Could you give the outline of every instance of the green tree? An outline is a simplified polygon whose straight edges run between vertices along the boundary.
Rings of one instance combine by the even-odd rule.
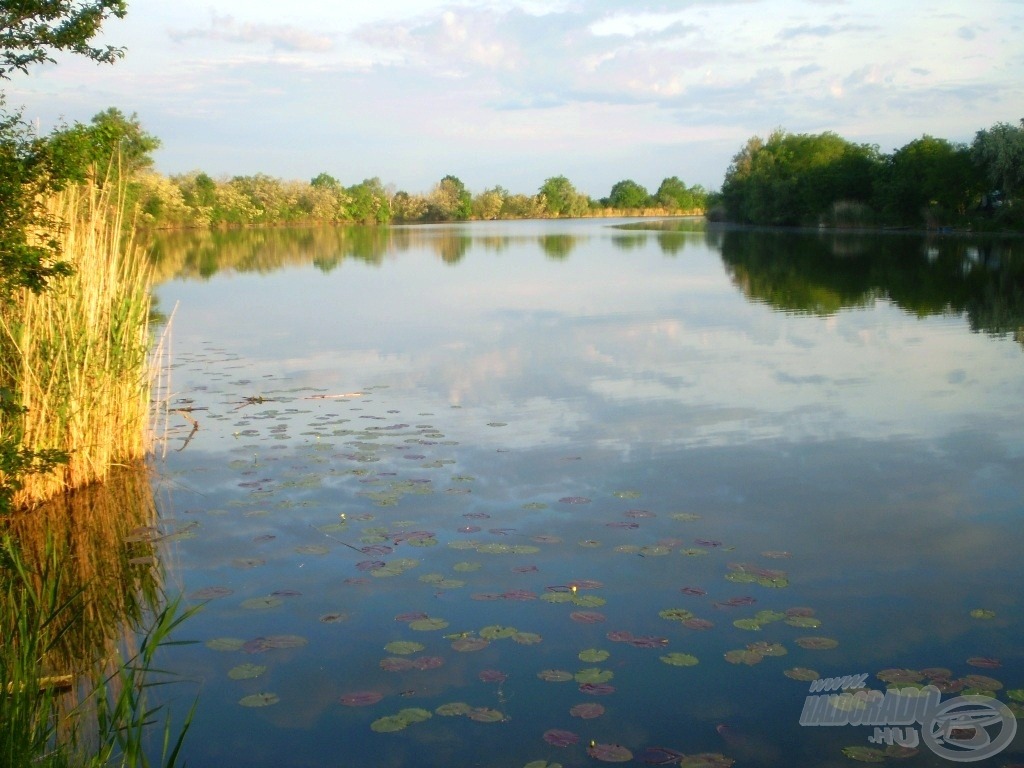
[[[557,176],[546,179],[539,190],[538,197],[541,202],[541,206],[550,216],[580,216],[587,212],[590,202],[588,197],[578,192],[571,182],[564,176]]]
[[[778,128],[765,140],[755,136],[735,155],[723,181],[722,198],[730,218],[745,223],[780,225],[818,224],[837,202],[865,202],[870,200],[881,160],[876,147],[851,143],[830,132],[819,134],[789,134]]]
[[[351,220],[361,223],[372,224],[384,224],[391,220],[391,210],[390,199],[380,179],[375,177],[348,188],[346,192],[349,197],[348,209]]]
[[[979,173],[972,164],[970,152],[966,146],[953,144],[946,140],[926,135],[907,144],[887,158],[875,194],[877,206],[891,222],[907,224],[919,224],[923,217],[930,221],[954,214],[964,216],[980,188]]]
[[[971,146],[971,154],[974,161],[982,171],[993,190],[1000,191],[1008,200],[1024,192],[1024,118],[1017,127],[1007,123],[998,123],[987,129],[978,131]]]
[[[654,196],[657,203],[667,208],[686,211],[705,210],[707,203],[707,192],[700,184],[689,188],[676,176],[664,178]]]
[[[125,49],[112,46],[94,47],[90,44],[108,17],[123,18],[127,11],[126,0],[97,0],[90,2],[79,0],[6,0],[0,7],[0,78],[8,79],[15,69],[26,73],[31,65],[54,61],[53,54],[60,51],[74,52],[101,63],[112,63],[123,56]]]
[[[472,215],[472,197],[461,180],[453,175],[446,175],[438,184],[430,195],[428,218],[441,221],[460,220],[466,220]]]
[[[620,209],[634,209],[646,207],[650,200],[650,195],[647,189],[635,181],[626,179],[614,184],[609,195],[608,202],[610,207]]]

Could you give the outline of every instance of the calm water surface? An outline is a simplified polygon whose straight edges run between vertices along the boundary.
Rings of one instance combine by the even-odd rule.
[[[801,667],[825,677],[869,673],[868,686],[883,690],[882,670],[946,668],[948,686],[990,691],[1007,705],[1024,685],[1024,527],[1024,280],[1020,244],[714,231],[624,231],[603,220],[167,236],[158,241],[159,306],[173,317],[173,407],[166,458],[158,463],[158,498],[167,529],[181,534],[167,554],[168,579],[194,602],[211,600],[180,633],[201,642],[169,651],[165,665],[202,684],[185,757],[194,766],[453,766],[596,765],[601,760],[715,753],[720,765],[852,765],[843,747],[871,747],[872,727],[800,727],[808,684],[785,674]],[[980,766],[1024,761],[1020,740]],[[924,747],[906,765],[950,765]]]

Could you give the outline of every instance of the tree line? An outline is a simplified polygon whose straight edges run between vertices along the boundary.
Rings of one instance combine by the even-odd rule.
[[[886,155],[875,145],[853,143],[832,132],[816,134],[794,134],[778,129],[765,138],[754,136],[734,156],[725,176],[714,215],[738,223],[783,226],[855,226],[1024,228],[1024,119],[1019,126],[1001,122],[977,132],[970,145],[925,135]]]

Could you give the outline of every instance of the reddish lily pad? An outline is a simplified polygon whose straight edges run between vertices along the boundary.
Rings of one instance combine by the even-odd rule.
[[[605,615],[599,612],[593,611],[575,611],[569,614],[572,620],[580,623],[589,624],[604,622],[606,619]]]
[[[349,706],[367,706],[375,704],[382,700],[385,697],[380,692],[374,691],[359,691],[342,695],[339,700],[342,705]]]
[[[632,752],[624,746],[613,744],[591,743],[587,750],[589,756],[600,761],[617,763],[630,761],[633,757]]]
[[[726,661],[733,664],[744,664],[750,666],[760,663],[763,659],[763,655],[754,651],[747,649],[735,649],[727,652],[723,655]]]
[[[507,674],[498,670],[490,669],[484,669],[478,675],[479,679],[484,682],[496,682],[500,683],[505,681],[507,678]]]
[[[548,744],[558,747],[567,747],[578,743],[579,739],[578,735],[570,731],[558,729],[551,729],[545,731],[542,737]]]
[[[604,714],[605,709],[600,703],[581,703],[573,706],[570,710],[570,715],[576,717],[583,719],[594,719]]]
[[[965,660],[968,665],[981,668],[992,669],[1000,668],[1002,666],[1002,662],[998,659],[990,657],[972,657]]]
[[[583,693],[597,696],[608,695],[615,692],[615,687],[606,683],[589,683],[585,682],[579,684],[578,689]]]

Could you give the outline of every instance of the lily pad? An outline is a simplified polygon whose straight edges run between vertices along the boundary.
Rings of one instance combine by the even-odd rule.
[[[257,597],[247,599],[240,604],[242,608],[250,610],[265,610],[274,608],[280,606],[283,602],[282,598],[270,595]]]
[[[241,650],[246,641],[238,638],[221,637],[223,638],[216,638],[206,641],[205,646],[211,650],[229,652]]]
[[[434,710],[437,715],[444,716],[459,716],[467,714],[473,707],[463,702],[453,702],[441,705]]]
[[[736,649],[726,652],[724,655],[725,660],[732,664],[744,664],[750,666],[760,663],[763,659],[763,655],[754,651],[747,649]]]
[[[446,620],[434,617],[419,619],[409,622],[409,628],[418,631],[433,631],[445,628],[450,625]]]
[[[504,720],[504,714],[497,710],[485,707],[475,707],[465,714],[468,718],[477,722],[490,723],[499,722]]]
[[[544,681],[553,682],[566,682],[574,679],[574,675],[570,672],[562,670],[547,669],[539,672],[537,676]]]
[[[784,674],[788,677],[795,680],[806,682],[810,682],[820,678],[820,674],[815,670],[807,668],[797,667],[785,670]]]
[[[570,715],[576,717],[583,719],[594,719],[604,714],[605,709],[600,703],[588,703],[575,704],[570,710]]]
[[[660,657],[661,661],[672,666],[693,666],[699,663],[698,658],[690,654],[676,652],[674,652]]]
[[[574,675],[574,679],[579,683],[604,683],[614,678],[614,674],[611,670],[607,670],[598,668],[586,668],[578,672]]]
[[[797,638],[794,642],[801,647],[805,649],[822,650],[833,649],[839,645],[838,641],[832,638],[811,636],[813,637],[805,637]]]
[[[737,619],[732,624],[738,628],[750,631],[760,631],[762,627],[761,623],[756,619]]]
[[[860,762],[877,763],[885,762],[887,756],[885,752],[876,748],[860,746],[849,746],[843,748],[842,752],[846,757]]]
[[[814,629],[821,626],[821,621],[815,617],[803,616],[791,616],[785,620],[785,623],[791,626],[808,629]]]
[[[388,653],[400,655],[410,655],[422,651],[425,647],[423,644],[411,641],[395,641],[387,644],[384,648]]]
[[[258,677],[266,671],[267,667],[262,665],[248,664],[241,664],[228,671],[228,676],[232,679],[238,680],[247,679],[253,679]]]
[[[610,762],[617,763],[630,761],[633,757],[632,752],[624,746],[613,744],[591,743],[587,750],[588,755],[597,760],[604,762]]]
[[[459,638],[453,641],[451,645],[454,651],[463,652],[472,652],[481,650],[489,646],[490,642],[484,638],[470,636]]]
[[[589,663],[598,663],[607,659],[611,655],[608,651],[601,649],[595,649],[591,648],[580,652],[577,657],[582,661]]]
[[[267,692],[257,693],[246,696],[239,700],[239,704],[246,707],[261,707],[270,706],[278,703],[280,700],[278,694]]]
[[[590,503],[591,499],[581,496],[567,496],[559,499],[559,502],[567,504],[583,504]]]
[[[694,617],[694,614],[690,611],[679,608],[674,608],[672,609],[666,609],[659,612],[659,616],[663,619],[682,622],[690,619]]]
[[[970,616],[976,619],[987,620],[994,619],[997,615],[994,610],[977,608],[970,611]]]
[[[548,744],[558,747],[567,747],[572,745],[578,743],[579,739],[578,735],[570,731],[559,729],[550,729],[545,731],[542,737]]]
[[[339,700],[342,705],[349,706],[367,706],[375,704],[382,700],[385,697],[380,692],[374,691],[359,691],[342,695]]]
[[[510,638],[515,642],[522,645],[534,645],[542,642],[542,636],[536,633],[528,632],[517,632]]]

